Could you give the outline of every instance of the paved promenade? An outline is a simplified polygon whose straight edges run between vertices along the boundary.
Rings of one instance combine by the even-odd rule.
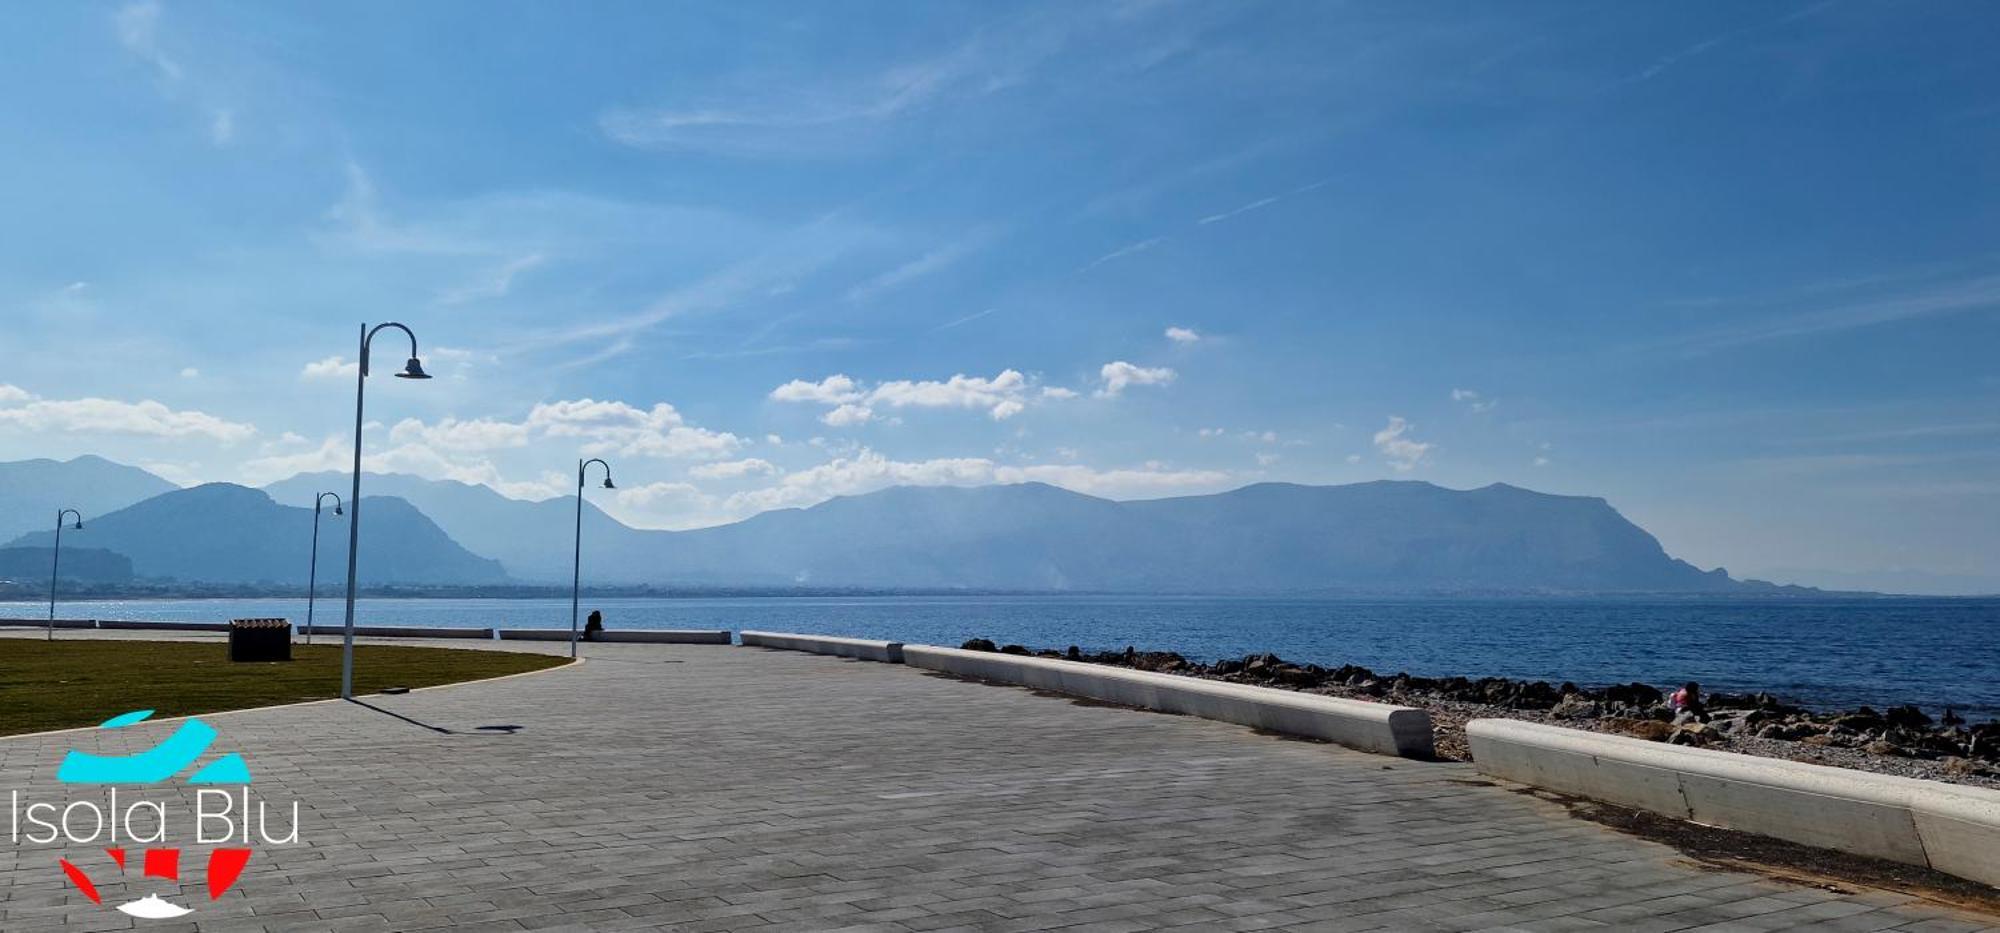
[[[1568,817],[1561,808],[1486,782],[1465,765],[1409,762],[1255,734],[1238,726],[1064,701],[1011,688],[964,683],[894,666],[743,648],[588,645],[587,664],[519,678],[394,696],[203,717],[250,763],[261,800],[304,802],[301,845],[258,848],[240,884],[213,904],[193,877],[176,900],[198,908],[183,920],[134,921],[108,907],[154,889],[141,881],[106,885],[104,908],[89,904],[57,871],[58,854],[115,881],[101,847],[0,846],[0,930],[759,930],[1502,930],[1974,930],[2000,923],[1883,892],[1840,893],[1694,866],[1672,850]],[[161,725],[0,740],[0,787],[61,801],[54,768],[66,748],[116,752],[147,747],[169,731]]]

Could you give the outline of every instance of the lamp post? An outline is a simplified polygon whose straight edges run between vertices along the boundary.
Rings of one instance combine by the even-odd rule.
[[[586,469],[589,464],[594,463],[603,466],[605,474],[602,488],[615,489],[608,464],[601,459],[593,458],[579,462],[577,476],[575,548],[573,558],[573,578],[572,623],[570,637],[570,656],[575,659],[577,650],[577,630],[580,595],[580,557],[581,521]]]
[[[82,530],[83,526],[80,513],[73,509],[60,509],[55,524],[55,537],[53,549],[47,636],[49,641],[53,641],[61,539],[62,535],[64,516],[75,515],[74,530]]]
[[[348,557],[342,665],[341,695],[343,699],[352,699],[353,650],[362,449],[363,415],[366,379],[370,370],[370,347],[373,337],[384,328],[395,328],[405,333],[411,343],[411,355],[402,371],[394,374],[399,378],[416,379],[430,379],[423,369],[417,354],[417,341],[410,329],[401,323],[390,322],[377,325],[371,330],[364,322],[359,346],[352,484],[348,499],[350,535]]]
[[[341,500],[337,494],[332,492],[320,492],[315,501],[309,575],[308,612],[305,629],[306,644],[311,645],[313,632],[314,606],[316,595],[316,578],[318,531],[322,506],[326,498],[331,497],[335,503],[333,511],[336,516],[343,515]]]

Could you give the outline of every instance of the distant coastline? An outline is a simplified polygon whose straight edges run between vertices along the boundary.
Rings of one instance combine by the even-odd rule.
[[[2000,594],[1938,595],[1826,590],[1808,587],[1769,585],[1726,592],[1645,591],[1429,590],[1196,591],[1046,590],[992,588],[726,585],[700,584],[676,585],[634,584],[583,586],[582,594],[596,598],[659,598],[663,599],[993,596],[1179,598],[1265,600],[1394,600],[1451,602],[1473,600],[1666,600],[1696,602],[1835,599],[1934,600],[1975,600],[2000,598]],[[305,585],[293,583],[250,584],[165,581],[99,582],[84,580],[63,580],[61,598],[100,600],[249,599],[305,598]],[[570,587],[554,585],[367,584],[358,588],[359,595],[370,599],[530,599],[569,598]],[[29,601],[48,598],[47,580],[0,580],[0,601]],[[344,597],[344,586],[338,580],[320,583],[319,599]]]
[[[974,588],[921,588],[614,585],[582,588],[584,596],[596,598],[658,598],[663,599],[1008,596],[1043,597],[1110,597],[1270,600],[1290,599],[1427,601],[1532,600],[1622,601],[1661,600],[1722,603],[1761,600],[1792,601],[1817,599],[1948,600],[2000,599],[2000,594],[1936,595],[1840,591],[1795,587],[1729,593],[1477,591],[1431,592],[1389,591],[1227,592],[1147,592],[1104,590],[1022,590]],[[60,596],[66,600],[267,599],[305,597],[303,585],[186,584],[170,583],[97,584],[64,580]],[[367,585],[357,588],[360,596],[373,599],[528,599],[569,598],[569,587],[524,585],[494,586],[418,585]],[[0,581],[0,602],[47,599],[47,581]],[[344,597],[345,588],[337,583],[319,588],[320,600]]]
[[[601,610],[613,629],[709,628],[799,631],[932,644],[958,644],[971,632],[1012,643],[1108,650],[1135,644],[1176,651],[1196,661],[1214,661],[1266,651],[1304,662],[1439,674],[1470,671],[1517,679],[1600,683],[1701,681],[1717,691],[1772,691],[1815,707],[1953,706],[1969,716],[2000,719],[2000,683],[1985,675],[2000,665],[2000,600],[1963,598],[1599,596],[1478,598],[1421,596],[1263,597],[1063,593],[983,594],[964,591],[893,593],[847,589],[603,589],[588,594],[583,607]],[[571,602],[567,590],[523,588],[455,597],[435,590],[365,588],[356,612],[358,624],[460,628],[568,626]],[[56,611],[62,618],[149,621],[218,621],[242,617],[285,617],[301,623],[307,609],[302,586],[262,597],[81,595],[64,590]],[[31,586],[6,597],[0,616],[41,620],[47,612],[46,589]],[[317,618],[328,622],[342,617],[342,586],[328,583],[320,589]]]

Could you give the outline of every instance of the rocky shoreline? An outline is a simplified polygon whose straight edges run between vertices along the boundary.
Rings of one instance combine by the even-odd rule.
[[[1405,673],[1381,674],[1352,664],[1334,668],[1288,661],[1267,653],[1203,664],[1173,652],[1126,650],[1122,652],[1034,649],[974,638],[961,648],[1063,659],[1418,707],[1431,712],[1438,755],[1449,760],[1469,760],[1463,725],[1470,719],[1485,717],[1513,718],[1678,744],[1902,776],[2000,789],[2000,720],[1972,725],[1948,710],[1936,720],[1914,706],[1815,713],[1767,694],[1706,693],[1707,721],[1675,723],[1663,690],[1641,683],[1594,687],[1500,678],[1420,677]]]

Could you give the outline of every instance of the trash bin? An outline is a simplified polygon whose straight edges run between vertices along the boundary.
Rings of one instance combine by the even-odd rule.
[[[261,619],[233,619],[229,631],[229,657],[232,662],[266,662],[291,660],[292,627],[286,619],[278,618]]]

